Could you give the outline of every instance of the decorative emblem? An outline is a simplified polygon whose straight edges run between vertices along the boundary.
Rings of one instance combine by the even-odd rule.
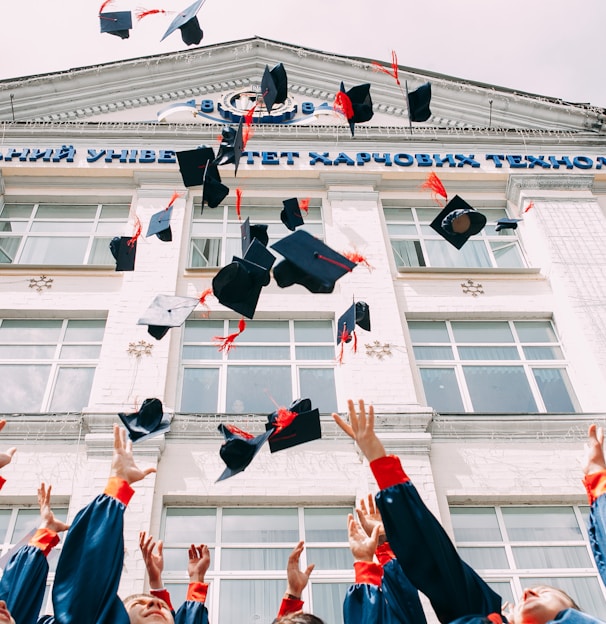
[[[297,107],[294,101],[291,97],[287,97],[284,103],[280,104],[276,104],[272,107],[271,114],[268,114],[260,90],[260,86],[249,86],[238,90],[230,92],[222,96],[220,100],[217,104],[217,109],[222,118],[229,122],[237,122],[245,116],[246,112],[256,104],[256,106],[253,116],[253,123],[278,123],[289,121],[294,118],[297,112]]]
[[[474,298],[481,294],[484,294],[483,288],[481,284],[473,281],[470,279],[465,282],[461,283],[462,291],[466,294],[471,294]]]
[[[135,356],[138,360],[144,355],[151,356],[153,347],[154,345],[143,340],[136,342],[130,342],[127,350],[127,354]]]
[[[42,292],[43,289],[49,289],[52,287],[53,279],[54,278],[46,276],[42,275],[36,278],[29,278],[29,288],[35,289],[39,292]]]
[[[366,355],[370,357],[375,357],[380,360],[387,356],[392,356],[391,345],[388,343],[383,343],[383,344],[378,341],[374,341],[373,343],[365,343]]]

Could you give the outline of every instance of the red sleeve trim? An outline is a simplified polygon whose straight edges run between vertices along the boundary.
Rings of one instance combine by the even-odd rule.
[[[387,455],[377,459],[370,463],[370,467],[374,475],[380,489],[383,490],[395,485],[408,482],[410,480],[403,469],[399,458],[393,455]]]
[[[297,612],[302,610],[304,603],[304,601],[296,599],[283,598],[280,607],[277,618],[279,618],[285,615]]]
[[[175,611],[172,604],[170,594],[168,590],[164,588],[161,589],[150,589],[150,593],[154,596],[163,600],[167,604],[171,611]]]
[[[585,475],[583,482],[587,491],[589,503],[591,504],[602,494],[606,491],[606,471],[600,471],[598,472]]]
[[[48,556],[53,547],[59,543],[60,539],[58,535],[55,531],[45,528],[39,528],[29,541],[29,545],[37,547],[41,550],[45,556]]]
[[[104,494],[108,495],[127,505],[134,494],[133,488],[129,485],[127,481],[117,477],[110,477],[104,491]]]
[[[0,490],[5,483],[6,483],[6,479],[0,476]]]
[[[375,553],[378,559],[381,566],[383,566],[396,557],[390,546],[388,542],[384,542],[384,543],[378,546]]]
[[[205,603],[208,589],[208,584],[201,582],[191,582],[188,587],[186,598],[187,601],[193,601]]]
[[[355,583],[368,583],[377,586],[381,585],[383,573],[383,569],[381,565],[375,562],[363,561],[354,561],[355,579]]]
[[[503,624],[503,620],[500,614],[496,613],[492,613],[486,616],[488,620],[494,624]]]

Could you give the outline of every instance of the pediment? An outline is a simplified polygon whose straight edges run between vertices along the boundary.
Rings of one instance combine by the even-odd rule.
[[[344,119],[334,113],[332,105],[341,80],[347,89],[357,84],[371,83],[374,117],[365,124],[375,128],[404,127],[409,125],[404,84],[412,91],[428,81],[432,84],[431,118],[414,126],[446,128],[486,128],[550,130],[580,132],[598,132],[606,118],[601,109],[561,101],[399,66],[400,87],[391,76],[376,70],[371,59],[346,57],[255,37],[249,39],[55,73],[0,81],[0,121],[94,122],[224,124],[246,106],[247,93],[258,91],[264,67],[283,62],[288,72],[289,99],[265,121],[285,125],[344,125]]]

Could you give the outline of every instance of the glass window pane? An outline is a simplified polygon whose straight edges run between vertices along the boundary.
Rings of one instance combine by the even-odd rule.
[[[220,584],[220,591],[219,608],[221,624],[242,624],[246,622],[258,622],[262,624],[270,624],[274,620],[284,592],[285,580],[243,580],[221,579]]]
[[[3,219],[12,218],[19,218],[26,219],[30,217],[33,208],[33,204],[10,204],[8,203],[3,206],[1,211],[1,215]]]
[[[40,513],[38,509],[19,509],[17,512],[17,516],[11,540],[11,543],[15,544],[29,533],[33,534],[40,524]]]
[[[348,542],[347,523],[347,515],[353,511],[351,507],[347,508],[306,508],[304,511],[305,539],[306,543],[313,542]]]
[[[495,242],[491,241],[491,246],[497,267],[506,269],[513,268],[520,268],[525,266],[524,261],[517,242],[509,243]],[[510,230],[503,230],[504,232],[508,232]]]
[[[42,264],[75,265],[83,264],[85,254],[89,238],[63,237],[31,237],[26,240],[21,257],[20,262],[24,264]]]
[[[287,565],[288,559],[292,549],[262,548],[251,549],[237,548],[223,548],[221,552],[221,569],[226,571],[243,570],[285,570]]]
[[[127,221],[130,210],[130,204],[104,204],[101,209],[100,219],[121,219]]]
[[[222,240],[218,238],[195,238],[191,240],[190,266],[193,268],[218,267],[221,263],[221,256]]]
[[[57,232],[61,233],[92,232],[93,228],[93,222],[79,221],[35,221],[32,225],[30,231],[36,233],[53,233]]]
[[[222,353],[218,351],[217,346],[189,346],[185,345],[182,350],[182,360],[218,360],[223,359]]]
[[[26,413],[39,412],[42,406],[42,401],[46,388],[51,367],[47,365],[0,365],[0,377],[3,381],[3,390],[0,394],[0,413]]]
[[[286,346],[275,346],[271,345],[255,346],[247,346],[237,345],[237,347],[229,351],[228,356],[229,360],[290,360],[290,347]]]
[[[523,349],[525,356],[529,360],[542,360],[563,359],[563,353],[560,347],[554,346],[543,347],[535,346],[525,347]]]
[[[333,326],[332,321],[294,321],[294,330],[295,340],[297,343],[316,342],[328,342],[332,343],[334,338],[333,333]]]
[[[247,321],[246,331],[238,338],[238,342],[243,343],[251,342],[268,343],[283,342],[288,343],[290,340],[289,325],[288,321]],[[237,331],[238,321],[229,321],[229,333]]]
[[[21,241],[21,237],[0,237],[0,263],[7,264],[13,263],[15,259],[18,248]]]
[[[164,526],[164,540],[165,544],[174,544],[181,543],[186,545],[204,543],[208,545],[215,542],[216,513],[214,509],[194,508],[174,508],[168,507],[166,511]]]
[[[61,367],[58,372],[57,378],[50,407],[50,411],[67,412],[79,412],[88,405],[94,376],[95,372],[95,368],[90,367],[72,368]]]
[[[453,321],[451,324],[455,340],[460,343],[510,343],[514,342],[513,336],[509,324],[505,321],[484,321],[480,322],[458,321]]]
[[[543,568],[592,568],[591,559],[586,547],[582,546],[572,547],[565,547],[561,546],[557,547],[542,546],[538,547],[526,546],[522,547],[514,547],[512,550],[517,567],[522,569]]]
[[[184,573],[187,567],[188,561],[188,548],[171,548],[163,547],[164,567],[164,572],[171,572]],[[213,570],[214,554],[214,549],[209,549],[211,556],[211,564],[210,569]]]
[[[457,547],[458,552],[463,560],[472,567],[477,570],[502,569],[509,569],[505,548],[491,548],[485,547],[481,548],[471,547]]]
[[[547,411],[548,412],[576,412],[572,398],[572,388],[566,371],[562,369],[544,368],[533,368],[533,374],[536,380]]]
[[[197,343],[201,342],[212,343],[214,342],[214,336],[223,335],[225,331],[225,326],[223,321],[209,320],[197,321],[193,320],[191,321],[185,321],[183,339],[187,343]]]
[[[485,347],[475,346],[473,347],[459,347],[458,350],[460,358],[464,360],[518,360],[520,359],[518,351],[515,346],[510,347],[502,346],[493,346]]]
[[[411,208],[401,207],[394,208],[390,207],[385,207],[384,212],[386,221],[393,222],[403,222],[412,223],[413,221],[412,211]]]
[[[420,371],[426,398],[427,405],[438,412],[460,412],[464,411],[463,404],[458,385],[454,369],[448,368],[421,368]]]
[[[417,227],[414,223],[410,224],[391,223],[387,225],[388,233],[392,238],[397,237],[402,237],[406,236],[410,238],[413,237],[418,238]],[[391,242],[398,242],[396,238]],[[419,242],[417,241],[406,241],[409,242]]]
[[[113,257],[109,248],[111,238],[96,238],[93,239],[91,250],[87,263],[89,265],[109,266],[114,265],[116,261]]]
[[[445,321],[409,321],[408,326],[413,343],[449,343],[450,341]]]
[[[508,602],[511,604],[515,603],[511,582],[486,580],[487,584],[503,599],[503,602]]]
[[[5,359],[32,360],[52,359],[54,357],[56,350],[56,346],[52,345],[16,345],[0,345],[0,358]]]
[[[86,219],[91,220],[95,218],[98,207],[97,205],[75,205],[53,204],[40,204],[36,214],[36,219],[50,218],[61,219]]]
[[[297,360],[334,360],[335,356],[335,351],[333,346],[297,346],[295,350],[295,356]]]
[[[270,413],[273,403],[270,397],[279,405],[289,405],[292,401],[293,396],[291,384],[291,372],[290,367],[276,366],[229,366],[227,370],[227,386],[226,411],[230,413]]]
[[[7,541],[7,537],[6,533],[11,516],[13,510],[7,509],[0,509],[0,543],[3,543]]]
[[[415,346],[413,349],[416,360],[453,360],[454,358],[453,352],[450,346],[440,347],[442,346]]]
[[[322,413],[331,413],[337,410],[337,405],[336,390],[334,378],[334,369],[330,368],[298,368],[299,376],[300,396],[306,397],[311,399],[312,405]]]
[[[422,267],[426,266],[420,241],[416,240],[401,240],[391,239],[391,245],[397,267]]]
[[[188,583],[185,582],[181,583],[166,582],[164,584],[166,588],[170,593],[171,599],[172,604],[177,608],[181,605],[186,601],[187,592],[188,588]]]
[[[501,541],[501,533],[498,524],[495,509],[491,507],[465,507],[463,508],[451,507],[450,512],[456,542],[478,542]]]
[[[557,338],[550,322],[548,321],[516,321],[514,325],[519,337],[522,342],[557,342]]]
[[[313,607],[311,611],[325,622],[332,624],[343,624],[343,602],[350,585],[349,583],[314,583],[311,584],[312,594],[312,603]]]
[[[315,548],[306,546],[308,562],[315,564],[315,570],[347,570],[352,568],[354,560],[349,547],[335,548]]]
[[[463,267],[470,268],[491,267],[491,261],[487,251],[485,243],[481,240],[477,241],[468,240],[464,247],[458,250],[445,240],[434,240],[428,239],[425,243],[431,266],[434,267]]]
[[[105,327],[105,320],[69,320],[67,324],[67,328],[65,333],[64,342],[99,342],[103,340]]]
[[[536,412],[537,408],[524,369],[516,366],[464,366],[463,371],[473,406],[473,410],[477,412],[494,413],[512,412],[521,413]]]
[[[3,343],[42,343],[57,342],[61,331],[62,321],[58,320],[15,319],[7,319],[2,321],[0,328],[0,341]]]
[[[295,543],[299,540],[298,519],[297,510],[293,508],[274,508],[270,509],[240,508],[225,508],[223,512],[222,525],[222,538],[224,543],[266,543],[289,542]]]
[[[101,345],[72,345],[70,346],[64,346],[61,348],[60,359],[97,359],[100,353]]]
[[[219,368],[185,368],[183,372],[183,380],[180,410],[186,413],[215,413],[218,408],[218,398]]]
[[[582,534],[572,507],[548,507],[535,506],[531,507],[503,507],[502,512],[509,538],[513,541],[549,541],[582,540]]]

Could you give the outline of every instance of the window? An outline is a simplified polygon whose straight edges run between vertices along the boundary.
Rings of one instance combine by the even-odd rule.
[[[128,203],[84,203],[76,205],[61,203],[11,203],[3,204],[0,214],[0,263],[11,264],[44,265],[104,265],[111,266],[116,263],[109,250],[109,243],[114,236],[119,235],[127,221],[130,207]]]
[[[27,543],[40,524],[40,514],[38,506],[5,507],[0,508],[0,569],[4,569],[10,558],[18,548]],[[60,543],[52,549],[47,558],[49,566],[49,573],[45,595],[42,605],[41,614],[50,613],[51,606],[50,601],[50,592],[64,535],[59,533]],[[63,507],[53,505],[53,511],[56,518],[66,523],[68,510],[67,506]]]
[[[583,610],[602,619],[606,618],[606,599],[591,552],[587,532],[588,506],[514,506],[491,507],[451,507],[450,511],[457,548],[462,558],[474,568],[505,601],[513,602],[521,596],[523,589],[534,585],[545,584],[560,588],[571,596]]]
[[[161,532],[164,543],[164,580],[176,607],[184,601],[187,584],[187,550],[190,544],[206,543],[211,551],[211,563],[206,579],[209,583],[208,604],[211,624],[239,624],[252,621],[262,624],[270,624],[277,614],[286,586],[286,567],[289,554],[300,539],[306,541],[301,560],[301,570],[311,563],[315,564],[314,572],[304,593],[305,610],[316,614],[326,622],[342,623],[342,606],[346,591],[353,579],[353,561],[348,545],[346,518],[352,507],[244,507],[230,508],[166,507]]]
[[[2,319],[0,323],[0,376],[3,380],[3,391],[0,395],[0,413],[28,413],[54,411],[59,412],[80,411],[87,406],[105,327],[105,320],[15,319]]]
[[[397,268],[416,267],[507,268],[519,268],[525,266],[516,230],[504,229],[497,233],[495,229],[497,220],[508,216],[505,209],[477,207],[479,211],[487,217],[487,224],[480,233],[470,238],[459,251],[431,228],[430,224],[438,213],[438,208],[395,207],[383,200],[386,223]]]
[[[238,320],[192,320],[185,323],[182,353],[181,411],[200,413],[253,413],[268,414],[274,411],[275,405],[288,406],[295,398],[310,398],[314,407],[326,414],[337,410],[334,374],[335,351],[333,323],[328,320],[247,321],[246,330],[237,338],[235,347],[227,353],[219,352],[213,337],[228,335],[237,332]]]
[[[214,209],[205,208],[201,213],[200,200],[194,203],[194,214],[190,246],[189,268],[221,267],[230,262],[233,256],[242,257],[240,225],[249,216],[251,224],[268,224],[269,245],[290,234],[280,219],[280,213],[283,207],[282,201],[276,204],[276,200],[257,200],[255,205],[243,199],[241,210],[242,220],[239,220],[234,206],[220,206]],[[304,229],[318,238],[323,238],[323,228],[319,203],[314,204],[312,199],[307,214],[302,214],[306,224],[299,229]]]
[[[439,412],[456,412],[467,411],[493,413],[576,412],[576,401],[567,373],[563,354],[551,321],[410,321],[409,326],[415,356],[424,387],[427,404]]]

